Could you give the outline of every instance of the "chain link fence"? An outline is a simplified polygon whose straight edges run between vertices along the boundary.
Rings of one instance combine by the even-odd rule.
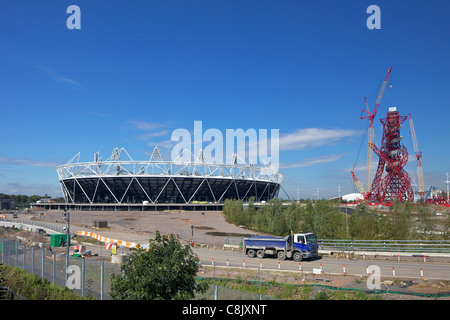
[[[40,277],[61,287],[67,286],[74,291],[84,297],[92,297],[102,300],[107,300],[111,299],[109,295],[111,286],[111,275],[120,273],[120,265],[116,265],[105,261],[91,260],[85,258],[69,255],[66,263],[66,255],[54,251],[44,247],[34,246],[15,240],[1,239],[0,244],[0,259],[3,264],[20,268],[29,273]],[[68,262],[68,268],[65,267]]]
[[[282,300],[276,298],[258,293],[249,292],[241,290],[229,288],[217,285],[209,285],[208,289],[205,293],[196,295],[195,299],[216,300]]]
[[[120,265],[112,264],[106,261],[98,261],[80,257],[75,257],[69,254],[68,265],[68,270],[66,267],[66,255],[54,251],[44,247],[34,246],[29,245],[20,241],[5,239],[1,239],[0,244],[0,257],[3,264],[20,268],[31,274],[47,280],[61,287],[67,286],[71,289],[79,294],[83,297],[92,297],[101,300],[110,300],[111,278],[111,274],[120,274]],[[195,299],[218,300],[265,300],[274,298],[259,294],[223,287],[216,285],[210,285],[206,292],[195,297]]]
[[[60,287],[68,286],[68,282],[72,290],[84,297],[92,297],[100,300],[110,300],[111,274],[120,274],[120,265],[116,265],[106,261],[91,260],[88,258],[69,256],[68,265],[68,273],[66,273],[66,255],[44,247],[33,246],[20,241],[0,238],[0,263],[20,268],[43,279],[45,279]],[[441,292],[437,294],[420,294],[410,290],[408,287],[402,288],[402,280],[396,286],[395,283],[391,286],[375,292],[374,291],[368,292],[364,281],[340,286],[326,285],[326,280],[333,277],[325,274],[321,276],[322,280],[317,278],[315,283],[310,284],[312,275],[301,273],[301,277],[295,281],[297,285],[268,284],[267,280],[258,280],[254,270],[243,270],[244,273],[254,280],[243,280],[246,276],[242,276],[242,286],[252,283],[254,286],[251,292],[223,286],[218,274],[214,284],[209,284],[207,292],[196,295],[195,299],[205,299],[205,300],[281,300],[281,299],[307,299],[308,300],[340,298],[336,295],[351,292],[364,295],[379,296],[380,299],[411,299],[411,298],[426,299],[450,299],[450,292]],[[284,293],[277,294],[272,296],[263,293],[268,290],[264,290],[263,285],[267,288],[282,288]],[[213,283],[213,280],[209,277],[209,283]],[[230,271],[228,271],[224,275],[227,275]],[[347,299],[344,295],[342,299]],[[291,272],[290,275],[295,275]]]
[[[4,232],[4,229],[0,229],[0,235],[4,237],[0,241],[0,262],[3,264],[20,268],[26,272],[47,280],[60,287],[68,287],[83,297],[91,297],[101,300],[111,300],[110,294],[111,288],[111,279],[113,274],[120,274],[121,270],[121,265],[111,263],[111,259],[110,252],[100,246],[91,245],[89,249],[94,249],[96,253],[96,260],[89,258],[73,256],[71,248],[71,253],[68,257],[65,253],[55,251],[65,251],[65,248],[46,248],[43,243],[31,241],[28,242],[23,239],[11,239],[3,236],[11,236]],[[227,288],[216,285],[210,285],[206,292],[195,297],[195,299],[218,300],[265,300],[274,298],[265,295]],[[124,256],[130,253],[128,248],[119,248],[117,253]]]
[[[68,262],[66,262],[65,248],[48,248],[39,245],[39,238],[36,231],[27,239],[23,238],[16,232],[12,234],[6,234],[5,228],[0,228],[0,236],[8,236],[0,240],[0,259],[3,264],[19,267],[27,272],[38,276],[54,283],[58,286],[63,287],[67,285],[66,264],[71,267],[71,272],[80,274],[80,282],[69,279],[73,286],[72,290],[85,297],[91,296],[97,299],[110,300],[111,274],[120,274],[120,264],[112,264],[110,251],[105,249],[103,245],[90,245],[90,249],[97,255],[96,259],[76,257],[72,255],[68,255]],[[377,251],[396,251],[400,248],[408,248],[413,253],[420,249],[426,252],[447,252],[450,241],[355,241],[331,240],[319,240],[319,249],[336,251],[340,250],[377,249]],[[273,297],[257,293],[223,287],[216,284],[209,286],[209,290],[205,293],[196,297],[196,299],[219,300],[235,299],[256,300],[275,299]],[[234,247],[240,247],[241,237],[229,237],[224,239],[224,243]],[[120,247],[118,255],[129,255],[129,249]]]

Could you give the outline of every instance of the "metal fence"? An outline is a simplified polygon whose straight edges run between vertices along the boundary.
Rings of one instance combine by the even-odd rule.
[[[4,264],[20,268],[31,274],[44,278],[58,286],[63,287],[67,285],[66,278],[66,255],[37,246],[31,246],[23,242],[4,238],[0,240],[0,261]],[[85,297],[91,296],[97,299],[104,300],[110,300],[111,278],[111,274],[120,274],[120,265],[115,265],[105,261],[92,260],[89,258],[77,258],[71,255],[69,258],[69,266],[79,270],[80,274],[80,282],[79,287],[71,289]],[[209,286],[208,291],[202,294],[197,295],[194,299],[221,300],[261,300],[274,299],[276,298],[258,293],[266,291],[260,290],[249,292],[221,286],[221,282],[222,278],[214,270],[214,279],[220,279]],[[242,269],[242,282],[247,282],[247,274],[250,282],[263,284],[265,280],[260,281],[260,276],[253,272],[247,273],[247,269]],[[311,290],[315,290],[314,284],[304,284],[302,279],[311,278],[311,275],[301,273],[301,278],[296,279],[298,286],[309,286]],[[360,287],[365,284],[355,282],[348,286],[345,290],[350,291],[358,290],[365,291]],[[395,288],[397,295],[419,295],[399,287]],[[337,292],[339,291],[339,286],[334,288],[330,286],[321,286],[327,290]],[[432,298],[439,298],[448,297],[448,295],[440,295],[430,296]],[[240,271],[236,267],[236,272]],[[226,271],[227,276],[230,271]],[[318,290],[320,286],[316,284]]]
[[[0,221],[7,222],[8,222],[13,225],[17,228],[22,229],[26,231],[31,231],[37,228],[34,228],[29,226],[33,226],[53,231],[56,233],[66,233],[62,225],[55,223],[48,223],[40,221],[29,220],[19,219],[8,219],[2,218]]]
[[[4,264],[20,268],[31,274],[38,276],[51,282],[60,287],[68,286],[83,297],[91,297],[102,300],[111,300],[110,294],[112,274],[120,274],[120,266],[106,261],[91,260],[87,258],[69,256],[68,262],[69,270],[66,266],[66,255],[48,249],[44,247],[31,246],[18,240],[0,239],[0,261]],[[205,293],[197,295],[194,299],[219,300],[266,300],[275,298],[259,294],[223,287],[216,285],[210,285],[208,290]],[[79,279],[76,277],[79,272]],[[72,281],[72,271],[74,276]]]
[[[70,272],[66,273],[66,255],[55,252],[44,247],[32,246],[15,240],[1,239],[0,244],[0,257],[3,264],[20,268],[24,270],[28,273],[36,275],[53,283],[58,286],[63,287],[67,285],[66,277],[69,277],[68,281],[72,290],[84,297],[90,296],[102,300],[107,300],[111,299],[109,294],[111,286],[111,275],[120,273],[120,265],[117,265],[102,261],[91,260],[70,255],[68,260],[68,264],[74,277],[72,282],[70,278]]]
[[[318,240],[319,250],[342,251],[354,251],[377,252],[400,252],[416,254],[429,253],[437,253],[450,254],[450,240],[346,240],[326,239],[322,239]]]
[[[356,240],[334,239],[318,239],[319,250],[326,251],[336,251],[334,252],[345,251],[386,252],[400,252],[416,254],[439,253],[446,254],[450,254],[450,240]],[[237,237],[227,237],[224,244],[237,247],[242,246],[243,238]]]
[[[205,293],[196,295],[195,299],[218,300],[281,300],[276,298],[265,295],[259,293],[255,293],[234,289],[221,286],[217,285],[209,285],[208,289]]]
[[[0,258],[2,263],[21,268],[27,272],[48,280],[61,287],[66,286],[66,255],[44,247],[32,246],[20,240],[9,240],[3,237],[0,241]],[[112,274],[120,274],[120,265],[110,264],[111,259],[109,252],[100,245],[98,249],[100,260],[69,256],[68,265],[79,271],[81,280],[79,285],[72,289],[84,297],[91,296],[97,299],[110,300],[111,278]],[[319,250],[327,250],[336,252],[343,251],[388,252],[408,252],[413,254],[426,253],[450,253],[450,241],[424,240],[353,240],[319,239]],[[273,298],[259,294],[212,285],[206,293],[195,298],[228,300],[229,299],[237,300],[242,299],[248,300],[271,299]],[[243,238],[238,237],[226,237],[224,243],[234,246],[239,246]],[[55,225],[37,223],[38,227],[55,229]],[[119,253],[127,254],[127,252],[119,251]],[[102,256],[102,250],[106,256]]]

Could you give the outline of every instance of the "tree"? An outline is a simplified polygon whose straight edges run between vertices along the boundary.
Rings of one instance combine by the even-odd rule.
[[[450,217],[448,214],[447,216],[447,220],[445,224],[444,222],[443,229],[443,237],[441,237],[445,240],[449,240],[450,236]]]
[[[345,216],[334,206],[333,202],[326,200],[320,200],[313,203],[307,203],[306,210],[304,214],[302,227],[304,231],[309,231],[317,234],[318,238],[329,239],[338,239],[345,238],[346,234],[346,229]]]
[[[294,233],[298,233],[302,231],[301,226],[301,220],[302,214],[304,210],[301,206],[294,202],[289,206],[286,208],[285,213],[285,217],[287,229],[290,231],[292,230]]]
[[[365,203],[361,203],[357,205],[355,210],[351,215],[349,219],[349,227],[350,235],[352,239],[368,240],[372,240],[376,239],[380,237],[380,233],[383,228],[383,224],[384,220],[382,216],[377,215],[375,210],[371,209]]]
[[[395,202],[389,207],[389,211],[388,218],[386,222],[386,235],[387,239],[398,240],[410,240],[412,221],[411,216],[412,204],[408,201],[401,203],[396,199]]]
[[[301,226],[303,230],[303,231],[314,232],[313,230],[315,230],[314,227],[314,208],[312,203],[309,199],[306,202],[306,208],[303,213],[302,218],[302,222]]]
[[[194,298],[195,292],[205,292],[207,288],[207,284],[203,283],[198,283],[194,280],[199,268],[198,263],[199,259],[188,245],[183,246],[177,237],[173,234],[167,235],[162,235],[157,231],[154,239],[149,240],[149,250],[137,249],[129,256],[121,267],[121,274],[112,276],[111,291],[111,298],[118,300],[184,300]]]
[[[224,203],[223,212],[226,217],[232,222],[237,224],[241,224],[242,220],[243,206],[243,202],[240,200],[234,200],[226,199]]]
[[[416,206],[417,217],[416,230],[416,238],[421,239],[425,239],[429,240],[436,239],[436,234],[434,233],[435,229],[435,225],[433,222],[433,217],[431,212],[429,208],[425,205],[423,201],[419,201]]]

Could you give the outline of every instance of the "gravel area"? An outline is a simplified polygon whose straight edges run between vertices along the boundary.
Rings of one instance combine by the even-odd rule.
[[[186,211],[164,212],[108,211],[71,211],[71,228],[80,230],[93,231],[94,221],[106,221],[108,224],[108,228],[96,229],[98,234],[114,237],[121,239],[120,237],[126,237],[126,241],[143,241],[153,235],[157,230],[163,233],[172,233],[176,234],[183,240],[212,245],[222,245],[227,241],[226,237],[234,237],[253,234],[252,232],[227,222],[221,211]],[[20,219],[30,218],[45,222],[52,222],[65,223],[61,211],[34,209],[31,214],[19,214]]]

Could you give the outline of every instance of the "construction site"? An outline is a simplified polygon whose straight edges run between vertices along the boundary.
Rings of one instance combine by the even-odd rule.
[[[395,201],[403,202],[409,200],[414,202],[421,201],[425,203],[450,207],[449,188],[449,173],[446,173],[447,192],[431,192],[435,189],[432,185],[425,189],[424,177],[422,167],[422,152],[419,147],[418,140],[415,132],[412,114],[401,115],[397,107],[389,107],[385,117],[380,119],[382,127],[382,137],[378,146],[375,135],[375,120],[394,67],[390,67],[383,80],[375,105],[371,111],[367,98],[364,96],[365,106],[362,110],[360,120],[368,119],[367,142],[366,180],[364,188],[354,171],[357,162],[350,173],[356,187],[361,195],[358,201],[367,201],[371,206],[388,205]],[[409,154],[404,142],[404,138],[401,134],[405,130],[404,126],[409,120],[409,128],[413,144],[417,167],[418,185],[405,168],[409,160]],[[374,161],[373,152],[379,158],[374,175]]]

